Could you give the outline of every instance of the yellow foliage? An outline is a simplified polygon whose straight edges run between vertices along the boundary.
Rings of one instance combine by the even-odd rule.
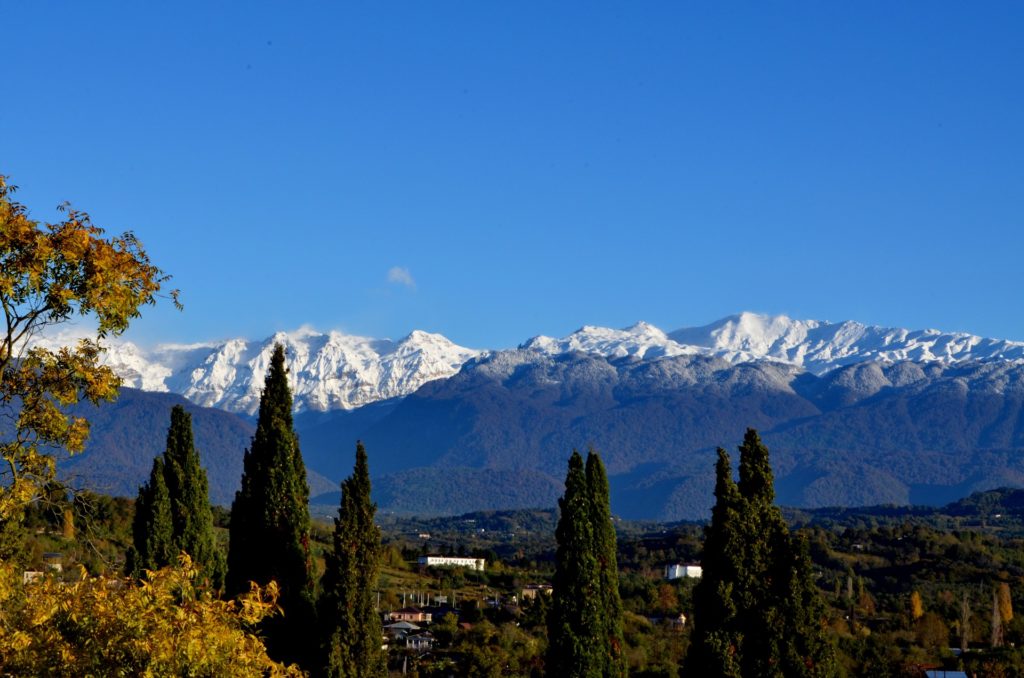
[[[918,591],[912,591],[910,602],[911,612],[911,618],[915,621],[921,618],[924,614],[922,599]]]
[[[110,238],[92,224],[88,214],[61,206],[66,218],[55,224],[42,224],[29,218],[24,207],[11,199],[14,189],[0,175],[0,301],[5,323],[0,331],[0,412],[17,413],[13,434],[7,439],[0,439],[0,468],[0,522],[14,517],[54,475],[54,459],[46,450],[59,447],[73,454],[82,450],[88,435],[88,421],[65,414],[65,408],[85,399],[94,403],[115,398],[120,381],[110,369],[99,364],[103,350],[99,341],[108,335],[122,333],[144,305],[153,304],[168,276],[151,264],[139,241],[130,233]],[[31,346],[31,340],[45,327],[62,323],[77,315],[93,317],[97,322],[96,338],[54,351]],[[178,305],[176,290],[169,294]]]
[[[1001,620],[1005,623],[1010,622],[1013,618],[1013,612],[1010,588],[1008,582],[1001,582],[998,587],[997,592],[997,598],[999,611]]]
[[[83,575],[76,583],[62,583],[51,577],[24,586],[12,565],[0,563],[0,666],[13,675],[81,676],[90,675],[165,676],[302,676],[298,668],[276,664],[268,658],[262,641],[250,631],[256,623],[276,611],[277,586],[256,587],[237,601],[216,600],[209,591],[194,585],[198,572],[185,554],[178,566],[149,573],[143,582]]]

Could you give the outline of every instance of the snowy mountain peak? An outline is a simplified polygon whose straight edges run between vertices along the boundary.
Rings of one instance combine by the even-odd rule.
[[[441,335],[415,331],[399,342],[344,334],[336,331],[323,333],[305,327],[293,332],[279,332],[261,342],[233,339],[215,344],[179,345],[159,345],[148,352],[129,342],[114,344],[108,350],[106,362],[125,379],[125,385],[148,390],[177,392],[200,405],[253,414],[257,409],[274,344],[284,345],[296,410],[318,410],[349,409],[380,400],[407,395],[428,381],[453,375],[468,360],[481,352],[456,345]]]
[[[855,321],[836,323],[811,320],[795,320],[783,315],[775,316],[761,315],[747,312],[728,317],[707,326],[681,329],[668,334],[673,341],[705,348],[735,362],[737,356],[752,355],[757,358],[781,361],[797,365],[819,374],[840,366],[872,360],[893,362],[907,360],[923,362],[938,361],[949,363],[973,360],[1024,360],[1024,342],[988,339],[964,333],[946,333],[936,330],[910,330],[866,325]]]
[[[455,344],[442,335],[415,329],[398,342],[303,327],[289,332],[278,332],[261,342],[239,339],[193,344],[163,344],[147,350],[126,341],[109,342],[106,362],[133,388],[180,393],[198,404],[251,414],[256,411],[274,343],[284,344],[296,409],[320,411],[351,408],[412,393],[424,383],[453,375],[467,362],[485,353]],[[584,353],[612,359],[651,360],[688,355],[714,356],[732,363],[767,360],[793,365],[820,374],[844,365],[872,361],[959,362],[975,360],[1024,361],[1024,342],[994,340],[963,333],[877,327],[851,321],[836,323],[743,312],[701,327],[679,329],[668,334],[643,320],[621,330],[587,325],[564,337],[537,336],[522,344],[517,360],[528,360],[531,351],[544,356]],[[51,347],[69,343],[74,337],[59,335],[40,342]]]
[[[674,342],[660,329],[648,323],[641,321],[627,328],[619,330],[592,326],[586,326],[561,339],[544,336],[535,337],[520,346],[522,348],[550,355],[577,352],[599,355],[609,358],[620,358],[633,357],[639,359],[648,359],[696,353],[700,350]]]

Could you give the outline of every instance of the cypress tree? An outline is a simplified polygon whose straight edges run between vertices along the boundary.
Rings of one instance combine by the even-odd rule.
[[[786,624],[782,636],[781,675],[811,678],[835,676],[838,672],[834,649],[823,629],[825,607],[814,579],[807,541],[802,537],[792,537],[787,555],[789,560],[784,576],[780,580],[781,616]]]
[[[288,385],[283,345],[277,344],[274,348],[260,403],[257,425],[250,447],[244,454],[241,487],[232,503],[226,589],[231,596],[248,590],[250,581],[263,586],[274,580],[280,591],[279,603],[284,615],[268,619],[263,624],[269,654],[278,661],[296,662],[308,665],[315,654],[316,641],[311,557],[309,549],[309,493],[304,464],[293,427],[291,393]]]
[[[325,553],[326,565],[320,602],[320,622],[326,632],[327,675],[333,678],[379,678],[387,675],[386,658],[381,648],[382,629],[374,598],[381,566],[381,532],[374,522],[376,506],[372,501],[367,455],[362,443],[357,441],[355,466],[352,475],[341,483],[341,501],[333,535],[333,550]]]
[[[181,552],[187,552],[215,588],[222,587],[225,566],[223,555],[216,545],[211,509],[208,500],[208,482],[194,446],[190,415],[179,404],[172,409],[165,451],[155,459],[149,482],[140,488],[133,523],[133,544],[129,551],[126,568],[128,574],[139,578],[145,569],[156,569],[173,563]]]
[[[603,629],[599,619],[602,607],[597,560],[595,556],[591,501],[582,457],[574,450],[569,461],[564,494],[559,501],[560,515],[556,530],[556,568],[553,580],[552,606],[548,618],[548,649],[546,661],[546,675],[570,678],[596,678],[603,675],[603,668],[606,664],[606,653],[601,650]]]
[[[170,495],[166,484],[163,459],[162,455],[154,459],[149,481],[140,487],[135,506],[135,514],[133,520],[133,545],[129,550],[126,566],[127,573],[135,577],[141,577],[145,570],[155,570],[171,564],[177,555],[174,545],[174,536]]]
[[[587,487],[590,498],[590,522],[593,532],[593,550],[596,562],[598,589],[601,606],[598,619],[601,629],[597,650],[603,653],[601,675],[615,678],[624,677],[626,673],[622,619],[623,615],[618,585],[617,548],[615,531],[611,518],[608,480],[604,466],[598,454],[591,449],[587,457],[585,471]]]
[[[716,501],[705,537],[702,561],[703,575],[694,592],[694,628],[686,661],[686,672],[704,676],[794,676],[821,677],[837,675],[834,652],[822,629],[823,607],[813,576],[805,542],[792,537],[774,500],[773,477],[766,448],[755,430],[749,428],[740,447],[739,483],[734,483],[728,454],[719,448],[716,470]]]
[[[174,534],[174,545],[177,552],[187,552],[216,589],[222,587],[226,566],[223,554],[217,547],[213,526],[212,513],[208,497],[208,480],[194,445],[191,415],[179,404],[172,408],[170,425],[164,457],[164,473],[171,500],[171,515]]]
[[[741,675],[738,661],[743,641],[737,616],[739,604],[733,597],[737,582],[744,578],[743,555],[743,537],[738,529],[741,522],[742,500],[733,478],[729,455],[724,449],[718,448],[717,455],[715,496],[716,500],[709,525],[705,529],[705,535],[702,559],[702,576],[693,592],[693,631],[691,635],[691,644],[686,657],[685,675],[701,675],[737,678]]]

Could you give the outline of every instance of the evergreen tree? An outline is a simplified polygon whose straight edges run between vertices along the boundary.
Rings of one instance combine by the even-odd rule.
[[[140,577],[145,569],[156,569],[174,563],[181,552],[188,553],[196,567],[215,588],[222,587],[225,567],[223,555],[216,545],[211,508],[208,499],[208,481],[193,442],[191,417],[179,404],[172,409],[165,451],[155,459],[149,482],[140,488],[133,525],[133,545],[129,552],[126,569],[130,575]]]
[[[596,562],[598,589],[601,606],[597,620],[601,626],[599,651],[603,652],[601,675],[618,678],[626,676],[622,619],[623,615],[618,585],[617,548],[615,531],[611,518],[608,482],[604,466],[598,454],[590,449],[586,462],[585,474],[588,492],[590,496],[590,523],[592,527],[594,543],[593,550]]]
[[[387,676],[386,658],[381,648],[382,627],[375,600],[382,555],[381,532],[374,522],[376,506],[371,500],[371,488],[366,451],[362,443],[357,442],[355,466],[352,475],[341,483],[341,500],[333,537],[333,550],[325,554],[326,568],[322,583],[319,620],[326,632],[327,674],[333,678],[373,678]]]
[[[129,574],[140,578],[145,570],[155,570],[172,563],[177,555],[174,546],[171,500],[166,483],[162,454],[154,459],[149,481],[140,487],[136,503],[132,529],[133,535],[133,545],[129,550],[126,567]]]
[[[702,560],[702,576],[693,592],[694,615],[690,646],[686,658],[686,675],[701,675],[737,678],[741,676],[739,660],[743,640],[738,612],[741,602],[734,599],[739,581],[745,578],[743,555],[743,536],[740,531],[743,509],[741,496],[732,476],[732,468],[728,452],[718,447],[717,454],[715,498],[710,524],[706,527]]]
[[[694,591],[694,628],[686,661],[686,672],[703,676],[793,676],[820,677],[837,675],[834,651],[822,628],[824,609],[813,578],[806,543],[793,537],[774,503],[773,477],[766,448],[754,430],[749,428],[740,447],[739,483],[734,483],[728,454],[719,448],[716,472],[716,503],[705,536],[702,579]]]
[[[553,580],[552,606],[548,618],[548,649],[546,661],[546,675],[568,678],[596,678],[601,676],[607,653],[602,651],[602,626],[599,620],[602,604],[599,592],[599,578],[597,560],[595,556],[591,502],[582,457],[574,450],[569,461],[564,494],[559,501],[560,515],[556,530],[556,568]]]
[[[174,547],[177,552],[187,552],[203,574],[217,588],[222,587],[226,566],[223,554],[217,547],[213,526],[212,513],[208,497],[208,482],[205,470],[201,467],[199,455],[194,446],[191,415],[179,404],[172,408],[170,425],[164,457],[164,473],[171,500],[171,514],[174,536]]]
[[[316,635],[314,627],[312,564],[309,548],[309,493],[304,464],[293,427],[291,393],[288,385],[283,345],[277,344],[274,348],[261,399],[256,430],[249,449],[244,454],[241,488],[236,494],[231,513],[227,582],[228,593],[233,595],[248,591],[250,581],[263,586],[273,580],[279,585],[280,593],[279,604],[285,614],[265,621],[263,627],[270,655],[275,659],[308,665],[315,655]]]

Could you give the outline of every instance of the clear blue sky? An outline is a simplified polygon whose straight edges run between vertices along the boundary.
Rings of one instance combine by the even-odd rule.
[[[1018,2],[540,3],[424,2],[392,3],[164,3],[4,2],[4,102],[0,110],[0,173],[9,174],[36,218],[53,219],[55,204],[68,198],[110,231],[133,229],[183,292],[184,314],[167,305],[147,312],[130,335],[140,342],[262,336],[303,325],[397,338],[417,327],[474,347],[508,347],[539,333],[562,335],[585,323],[623,327],[641,318],[669,330],[745,310],[911,327],[933,327],[1024,340],[1024,4]]]

